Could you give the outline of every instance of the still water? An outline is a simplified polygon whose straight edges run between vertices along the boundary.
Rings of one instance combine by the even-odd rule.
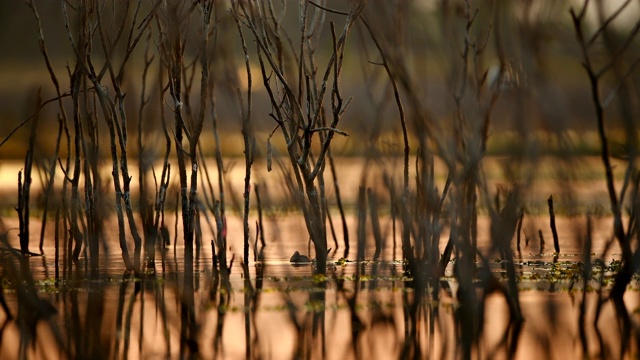
[[[455,260],[448,265],[436,297],[418,298],[404,267],[401,250],[390,219],[381,219],[386,241],[379,260],[357,262],[354,244],[345,258],[341,235],[338,231],[338,248],[331,251],[328,276],[314,275],[313,264],[294,266],[288,259],[295,250],[309,255],[309,241],[299,235],[305,233],[304,222],[297,214],[273,217],[265,225],[267,245],[262,251],[266,260],[254,261],[253,244],[249,263],[243,270],[241,238],[230,238],[228,259],[233,258],[228,284],[212,267],[211,236],[205,230],[191,270],[185,263],[184,247],[178,243],[158,252],[155,271],[135,276],[126,272],[116,243],[106,243],[101,250],[100,275],[90,279],[82,261],[71,265],[55,259],[55,247],[47,240],[43,257],[30,257],[21,264],[6,250],[2,267],[4,296],[13,320],[2,310],[0,317],[0,357],[7,360],[25,356],[36,359],[92,358],[169,359],[189,357],[208,359],[264,358],[269,359],[327,358],[332,359],[461,358],[460,329],[471,324],[460,323],[457,282],[452,275]],[[619,257],[615,246],[608,248],[604,257],[610,218],[595,220],[592,256],[594,276],[583,294],[584,283],[579,276],[583,260],[574,230],[581,227],[579,219],[558,218],[562,253],[554,258],[552,245],[544,248],[534,239],[518,253],[514,247],[520,304],[525,323],[514,340],[506,298],[496,291],[485,295],[479,340],[473,346],[473,358],[508,358],[511,347],[517,359],[565,359],[591,357],[619,358],[622,341],[615,310],[606,298],[610,277]],[[634,281],[625,299],[634,327],[638,325],[640,305],[638,283]],[[503,264],[495,257],[488,262],[492,274],[502,282],[506,277]],[[488,249],[488,223],[486,219],[479,222],[479,248]],[[524,227],[543,229],[546,219],[532,217],[526,220]],[[229,215],[229,233],[241,234],[241,220]],[[367,243],[365,259],[374,259],[374,245],[372,239]],[[631,345],[621,357],[633,357],[638,354],[636,345]],[[15,232],[9,231],[9,244],[18,247]],[[585,319],[580,323],[580,304],[585,306]],[[22,284],[15,284],[15,273],[21,274]],[[23,275],[28,271],[33,277],[33,282]],[[11,229],[13,219],[7,219],[6,226]],[[41,301],[35,305],[24,302]]]

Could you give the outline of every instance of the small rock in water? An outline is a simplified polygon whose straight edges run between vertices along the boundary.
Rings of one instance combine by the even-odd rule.
[[[290,259],[290,262],[293,263],[309,263],[312,261],[311,260],[308,256],[302,255],[297,251],[295,251],[295,252]]]

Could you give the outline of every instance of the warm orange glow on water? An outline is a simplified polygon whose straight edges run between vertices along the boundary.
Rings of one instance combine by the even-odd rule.
[[[277,229],[270,223],[265,224],[267,235],[266,262],[260,265],[250,264],[252,286],[256,286],[257,271],[264,271],[262,289],[255,303],[245,303],[245,286],[239,263],[242,251],[241,236],[230,236],[229,248],[236,256],[231,278],[233,291],[222,313],[218,313],[220,292],[212,293],[211,254],[207,239],[213,237],[207,232],[203,233],[204,245],[196,266],[194,305],[198,327],[197,338],[202,359],[241,359],[245,357],[246,339],[245,317],[250,316],[250,343],[254,352],[273,358],[295,358],[296,346],[312,349],[311,358],[351,359],[356,357],[365,358],[395,358],[401,352],[404,340],[403,287],[399,263],[380,264],[376,276],[370,264],[365,271],[374,277],[363,282],[356,303],[356,316],[362,323],[355,347],[351,339],[354,322],[345,296],[353,296],[355,292],[353,280],[346,280],[344,292],[340,291],[334,279],[327,283],[324,306],[316,307],[308,301],[318,286],[311,278],[312,266],[292,267],[287,259],[294,250],[308,251],[302,219],[298,216],[279,217]],[[167,249],[164,265],[158,256],[156,280],[143,281],[142,293],[134,294],[135,281],[121,282],[123,270],[116,241],[108,240],[109,255],[103,252],[102,269],[106,274],[100,281],[59,284],[67,291],[39,282],[40,296],[53,304],[59,311],[51,320],[58,324],[64,338],[69,336],[65,329],[73,321],[76,310],[81,321],[74,326],[98,326],[115,357],[124,357],[125,346],[129,358],[180,357],[181,329],[179,300],[183,290],[183,248],[180,243],[174,259],[173,248]],[[533,359],[553,357],[575,358],[580,352],[577,323],[581,283],[577,284],[577,291],[568,292],[568,280],[562,280],[551,293],[546,282],[521,283],[526,290],[520,292],[520,302],[525,319],[515,359]],[[458,303],[448,292],[441,292],[440,302],[424,303],[424,317],[419,318],[420,341],[431,357],[457,358],[454,312]],[[507,359],[506,350],[500,343],[508,324],[508,307],[502,295],[494,294],[487,297],[483,335],[478,353]],[[606,302],[598,324],[608,354],[615,357],[619,340],[615,314],[610,304]],[[58,351],[48,326],[39,323],[35,351],[30,350],[31,357],[66,358]],[[45,258],[31,257],[30,263],[36,279],[52,279],[54,270],[52,240],[49,236],[45,243]],[[13,358],[17,353],[18,329],[10,322],[4,333],[0,354]],[[596,334],[591,328],[596,297],[592,292],[587,298],[589,312],[587,318],[590,354],[598,353]],[[326,353],[322,353],[321,339],[312,336],[313,309],[324,314]],[[330,271],[330,277],[353,279],[356,263],[347,263]],[[550,255],[540,256],[525,250],[519,263],[530,261],[552,261]],[[236,216],[229,216],[229,234],[241,234],[241,220]],[[595,231],[594,239],[605,239],[609,223],[605,217]],[[559,233],[570,234],[576,223],[562,218],[559,222]],[[637,291],[630,291],[626,296],[629,310],[633,311],[639,304]],[[18,309],[14,293],[10,291],[4,294],[11,308]],[[563,236],[562,248],[572,250],[574,236]],[[288,300],[296,309],[293,313],[300,328],[296,328],[288,313]],[[481,239],[486,242],[487,221],[481,221],[479,228]],[[118,303],[123,308],[122,329],[117,331]],[[559,261],[577,262],[582,258],[566,253]],[[548,271],[543,266],[536,270],[530,265],[519,266],[523,272]],[[391,240],[381,258],[390,260],[393,253]],[[219,329],[219,320],[223,323],[221,342],[214,346]],[[438,309],[437,318],[427,314],[430,305]],[[368,244],[366,259],[372,258],[373,241]],[[70,307],[72,297],[77,297],[77,310]],[[546,219],[531,219],[538,227]],[[92,315],[86,312],[90,307],[101,312]],[[12,232],[10,243],[17,246],[17,239]],[[389,228],[389,219],[382,218],[383,227]],[[332,255],[332,261],[338,261],[340,250]],[[369,288],[376,277],[380,277],[375,288]],[[599,244],[594,250],[597,255],[601,248]],[[350,259],[356,255],[352,246]],[[108,239],[116,239],[112,231]],[[248,312],[255,305],[256,313]],[[350,228],[355,229],[355,223],[350,222]],[[479,247],[488,248],[484,242]],[[435,321],[433,329],[428,324]],[[14,225],[11,219],[6,225]]]
[[[570,162],[571,167],[565,168],[566,162],[553,157],[540,158],[533,164],[521,164],[522,173],[514,174],[522,178],[506,174],[506,168],[512,160],[502,157],[488,157],[483,160],[482,170],[486,177],[488,190],[493,193],[498,189],[508,189],[519,183],[525,191],[523,198],[526,206],[546,215],[546,200],[551,193],[556,200],[556,207],[583,212],[588,209],[596,213],[609,213],[608,198],[601,160],[597,157],[578,157]],[[356,203],[359,185],[363,185],[378,191],[382,201],[386,201],[389,195],[383,181],[383,174],[395,179],[395,186],[402,187],[402,158],[398,157],[381,158],[367,166],[361,157],[336,159],[336,166],[342,198],[345,203],[351,205]],[[270,199],[277,203],[287,200],[290,204],[290,198],[282,177],[282,170],[274,163],[272,172],[268,172],[265,160],[258,159],[252,168],[252,184],[260,184]],[[18,172],[23,169],[23,161],[1,161],[0,166],[0,196],[3,204],[12,204],[16,202]],[[226,185],[239,199],[242,195],[245,173],[243,158],[229,158],[224,160]],[[435,180],[438,187],[443,189],[448,171],[445,164],[439,159],[435,157]],[[112,164],[107,160],[101,167],[101,176],[108,191],[113,191],[112,174]],[[137,196],[138,168],[135,161],[129,160],[129,173],[132,178],[131,189],[133,194]],[[335,191],[328,166],[325,172],[327,197],[331,204],[335,204]],[[217,178],[217,169],[214,159],[208,159],[206,165],[211,180],[215,185]],[[41,182],[35,166],[32,175],[32,191],[35,195],[41,191]],[[623,179],[625,166],[614,166],[615,178]],[[64,176],[58,165],[55,185],[60,188]],[[410,159],[410,179],[415,180],[415,159]],[[199,174],[201,187],[206,182],[204,168],[201,163]],[[162,168],[162,162],[154,164],[156,174],[159,178]],[[172,186],[178,186],[177,171],[172,174]],[[285,169],[290,169],[284,158]],[[178,165],[172,162],[172,168],[176,169]],[[119,172],[121,182],[123,173]],[[148,185],[153,188],[154,183]]]
[[[380,210],[380,226],[387,242],[381,254],[382,263],[365,265],[366,281],[359,282],[354,314],[349,309],[348,298],[356,294],[354,279],[357,265],[353,262],[339,263],[344,250],[342,229],[336,209],[331,210],[338,242],[337,252],[332,237],[328,239],[332,264],[323,304],[310,301],[320,288],[312,276],[312,266],[293,267],[288,260],[294,250],[314,257],[302,216],[290,210],[290,196],[281,184],[279,169],[267,174],[263,163],[254,167],[254,180],[264,186],[263,205],[272,207],[265,215],[265,261],[257,265],[253,262],[257,214],[253,207],[249,219],[251,242],[249,271],[252,287],[257,286],[256,277],[259,273],[263,282],[258,297],[245,303],[245,284],[240,265],[243,251],[241,219],[233,206],[229,206],[227,215],[229,260],[235,255],[231,278],[232,291],[228,303],[220,308],[220,288],[213,287],[210,240],[215,237],[203,220],[202,248],[197,259],[193,308],[197,325],[196,339],[202,358],[244,359],[246,350],[247,336],[245,319],[249,316],[249,343],[252,353],[279,359],[297,358],[300,350],[312,358],[346,359],[355,358],[397,358],[402,351],[405,339],[405,296],[414,297],[402,278],[400,226],[392,234],[392,223],[383,200]],[[93,341],[86,331],[92,326],[99,326],[98,332],[114,357],[147,358],[180,358],[180,347],[184,345],[181,300],[184,294],[184,245],[179,239],[174,258],[173,246],[166,250],[164,260],[157,254],[156,278],[143,281],[122,280],[124,269],[117,240],[117,221],[113,217],[106,220],[105,242],[101,250],[101,281],[87,282],[81,272],[79,283],[70,279],[55,286],[54,239],[51,222],[44,243],[45,258],[33,257],[28,260],[41,296],[59,311],[51,320],[59,330],[64,344],[75,341]],[[553,246],[548,217],[543,208],[540,214],[529,214],[524,218],[521,254],[516,253],[515,237],[512,244],[521,281],[520,302],[525,319],[515,355],[515,359],[574,358],[581,352],[577,322],[582,285],[579,280],[571,292],[569,280],[564,279],[553,285],[544,279],[552,265]],[[460,356],[454,314],[459,305],[456,296],[456,281],[448,278],[452,290],[441,290],[439,301],[425,301],[417,319],[418,341],[428,358],[456,358]],[[401,170],[394,159],[384,166],[366,170],[359,159],[342,159],[338,162],[343,200],[348,205],[347,220],[352,241],[348,259],[356,259],[357,220],[353,208],[362,179],[383,195],[386,191],[378,181],[384,171],[395,174]],[[478,350],[481,357],[508,358],[502,339],[509,322],[508,307],[504,297],[494,293],[487,297],[482,335]],[[603,352],[609,357],[617,357],[620,339],[615,312],[609,301],[605,303],[597,327],[602,333],[603,351],[593,325],[596,297],[591,291],[587,297],[586,331],[591,355]],[[581,261],[586,218],[559,216],[557,220],[561,251],[558,261],[565,269]],[[27,350],[30,358],[64,359],[66,355],[59,348],[49,326],[40,320],[37,326],[34,349]],[[578,181],[570,190],[577,203],[589,206],[605,196],[602,180]],[[601,257],[611,236],[611,217],[593,217],[593,258]],[[3,162],[0,166],[0,188],[6,203],[13,204],[19,163]],[[544,203],[549,193],[560,194],[563,190],[562,183],[550,177],[535,183],[525,195],[534,202]],[[1,358],[18,357],[19,327],[0,318],[0,323],[7,323],[0,347]],[[227,160],[226,190],[241,199],[244,170],[235,160]],[[498,255],[490,252],[490,222],[482,214],[478,222],[478,247],[494,261]],[[10,247],[18,248],[17,218],[4,217]],[[502,184],[499,159],[489,159],[486,167],[491,184]],[[626,300],[634,322],[638,321],[634,311],[639,305],[637,291],[629,291]],[[313,335],[313,311],[323,315],[324,336]],[[4,292],[13,314],[18,312],[17,295],[10,285]],[[31,222],[32,250],[36,250],[40,223],[36,218]],[[368,229],[365,259],[373,259],[374,245],[372,235]],[[619,246],[614,242],[604,261],[619,258]],[[175,216],[169,212],[166,221],[173,242]],[[450,230],[446,227],[441,234],[440,252],[444,251]],[[500,263],[491,263],[492,270],[499,278],[502,271]],[[542,230],[546,243],[541,255],[538,230]],[[214,163],[208,163],[211,178],[216,178]],[[66,264],[61,259],[58,270],[62,276]],[[330,198],[335,194],[331,183],[326,191]],[[133,239],[127,237],[129,252],[134,248]],[[39,182],[34,179],[33,192],[39,192]],[[109,167],[105,165],[104,178],[110,179]],[[344,290],[339,289],[337,279],[344,279]],[[565,198],[558,195],[556,204],[562,205]],[[182,231],[180,222],[176,231],[180,240]],[[136,284],[143,285],[139,294],[134,291]],[[452,264],[445,275],[450,276],[453,270]],[[598,161],[589,160],[596,170]],[[524,244],[525,237],[531,238],[528,246]]]
[[[336,291],[329,289],[326,293],[326,309],[324,313],[326,352],[323,357],[320,342],[312,347],[312,358],[356,358],[356,352],[360,358],[396,358],[402,347],[404,329],[401,293],[382,290],[365,291],[356,316],[364,322],[354,347],[351,341],[353,321],[344,301]],[[168,282],[163,287],[164,306],[169,318],[164,320],[158,310],[160,305],[150,286],[142,295],[134,296],[131,283],[122,297],[127,311],[125,321],[126,328],[114,333],[118,300],[118,284],[106,286],[101,294],[104,300],[103,317],[87,315],[87,326],[96,326],[100,320],[101,330],[117,358],[125,357],[123,344],[128,343],[127,357],[137,359],[165,357],[178,358],[180,346],[180,323],[173,285]],[[518,344],[515,359],[568,358],[582,357],[577,328],[578,311],[572,295],[568,293],[550,293],[530,291],[519,295],[525,320]],[[305,309],[304,304],[310,294],[303,289],[286,294],[270,291],[281,286],[267,281],[260,299],[257,313],[250,315],[252,351],[274,358],[294,359],[296,344],[318,341],[310,338],[312,314]],[[220,317],[205,288],[194,293],[199,327],[198,341],[202,358],[245,359],[246,334],[244,318],[249,315],[243,311],[243,292],[238,288],[231,296],[230,309],[224,315],[221,343],[214,345]],[[498,296],[490,296],[487,301],[483,335],[479,350],[482,358],[488,357],[501,359],[508,358],[501,343],[508,320],[505,300]],[[424,343],[430,357],[456,358],[456,343],[452,313],[456,309],[444,301],[440,305],[434,333],[430,335],[427,320],[420,325]],[[617,358],[619,339],[615,313],[608,302],[603,308],[598,325],[606,350],[600,349],[595,331],[591,330],[592,317],[587,318],[587,332],[592,355],[605,350],[606,358]],[[42,324],[38,326],[35,350],[30,350],[31,358],[66,358],[58,350],[47,326]],[[4,330],[0,353],[3,358],[16,358],[18,338],[16,326],[11,323]],[[302,328],[297,331],[288,316],[283,298],[288,296],[299,308],[295,316]],[[367,298],[385,299],[395,306],[384,305],[382,310],[376,310],[367,304]],[[638,294],[632,291],[627,297],[630,310],[638,305]],[[83,291],[77,296],[81,310],[87,306],[87,294]],[[70,319],[62,303],[57,317]],[[596,300],[592,295],[587,298],[591,308]],[[242,282],[235,276],[234,287]],[[380,321],[379,315],[384,315],[388,320]],[[43,295],[53,301],[54,295]],[[10,307],[16,307],[15,303],[10,300]]]

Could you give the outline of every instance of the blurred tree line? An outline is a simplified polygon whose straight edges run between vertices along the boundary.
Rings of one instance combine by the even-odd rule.
[[[505,71],[503,90],[496,102],[490,132],[514,134],[515,139],[526,133],[551,134],[552,138],[567,141],[590,139],[589,134],[595,130],[588,81],[582,68],[569,13],[573,0],[546,1],[524,0],[510,1],[471,1],[475,18],[471,31],[477,46],[486,41],[485,51],[469,64],[473,73],[486,74],[485,86],[491,86],[501,70]],[[435,121],[452,121],[455,102],[454,92],[461,75],[461,53],[464,43],[464,1],[432,0],[369,0],[363,14],[373,26],[380,41],[394,51],[388,55],[404,65],[406,79],[412,79],[412,87]],[[44,100],[52,98],[54,93],[38,48],[37,31],[32,14],[22,0],[0,1],[0,135],[3,139],[12,129],[34,113],[37,90],[42,87]],[[391,88],[375,46],[363,25],[358,22],[347,45],[342,81],[345,96],[353,98],[341,127],[351,134],[342,147],[345,152],[357,153],[366,147],[362,143],[398,137],[400,132]],[[217,37],[215,43],[217,56],[212,60],[216,75],[216,92],[221,130],[239,135],[240,124],[234,84],[247,83],[242,50],[235,24],[230,14],[228,1],[219,1],[216,6]],[[37,4],[42,14],[43,29],[50,56],[59,74],[67,74],[66,65],[73,62],[73,54],[67,38],[59,1],[39,0]],[[627,1],[628,5],[610,28],[610,41],[620,43],[637,24],[640,3]],[[270,106],[263,85],[257,82],[254,86],[255,131],[269,133],[274,125],[268,116]],[[622,123],[621,116],[638,116],[638,76],[625,87],[633,114],[622,114],[619,101],[611,101],[608,108],[609,124],[614,127]],[[126,102],[134,114],[139,105],[140,74],[130,70],[125,79],[130,95]],[[28,137],[28,130],[22,129],[0,151],[0,157],[20,157],[23,151],[20,146]],[[298,25],[298,2],[285,0],[279,5],[290,7],[283,25],[294,30]],[[44,108],[41,116],[52,120],[39,121],[43,132],[57,126],[55,105]],[[331,36],[327,25],[320,41],[318,55],[328,57],[331,53]],[[640,55],[640,42],[634,41],[619,62],[629,64]],[[591,7],[602,7],[602,14],[609,14],[625,0],[605,1],[591,2]],[[158,129],[157,106],[151,105],[145,121],[146,130]],[[134,53],[132,68],[142,71],[144,46],[139,46]],[[330,0],[322,3],[328,8],[343,11],[348,8],[348,1]],[[117,14],[121,1],[105,1],[105,7]],[[503,145],[493,137],[488,151],[499,151]],[[603,60],[607,56],[604,44],[597,43],[592,46],[602,53]],[[598,11],[592,11],[590,21],[595,29],[598,22]],[[327,21],[338,20],[343,15],[327,12]],[[197,50],[195,46],[186,53],[195,57]],[[255,44],[249,44],[249,53],[255,53]],[[47,149],[46,138],[40,138],[40,144]],[[96,46],[94,52],[98,58],[102,51]],[[147,86],[157,86],[152,79]],[[502,50],[502,58],[497,51],[498,45]],[[612,80],[610,89],[618,85]],[[132,116],[129,121],[138,122]]]

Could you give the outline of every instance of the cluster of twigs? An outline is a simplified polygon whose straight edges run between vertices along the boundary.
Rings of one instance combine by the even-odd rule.
[[[325,25],[326,9],[314,7],[312,19],[307,19],[311,2],[300,3],[300,43],[295,47],[284,31],[281,22],[286,10],[284,5],[278,14],[271,1],[263,4],[239,1],[232,4],[232,12],[237,21],[251,30],[257,46],[256,50],[264,86],[270,98],[271,106],[270,116],[276,123],[274,131],[279,129],[284,139],[294,178],[293,196],[303,213],[310,238],[313,243],[319,272],[324,273],[327,259],[326,200],[324,189],[324,178],[325,159],[330,156],[329,150],[335,134],[347,135],[337,127],[348,103],[344,101],[340,91],[339,79],[343,63],[346,41],[353,25],[360,15],[365,2],[351,3],[342,32],[338,36],[334,23],[330,24],[333,48],[332,54],[324,69],[319,66],[316,54],[321,33]],[[324,106],[327,95],[330,99],[331,111],[327,113]],[[314,140],[319,142],[316,155],[312,145]],[[243,37],[243,51],[248,56]],[[251,80],[250,68],[247,63],[247,71]],[[243,134],[246,125],[243,121]]]
[[[604,169],[611,210],[613,217],[613,233],[622,251],[622,266],[616,277],[609,298],[614,304],[621,326],[621,338],[631,340],[633,333],[637,342],[640,336],[637,332],[632,332],[632,323],[623,297],[634,274],[640,270],[640,250],[633,246],[638,234],[637,228],[640,205],[638,194],[640,183],[640,173],[637,167],[638,143],[637,122],[634,115],[633,91],[631,87],[633,76],[640,61],[640,57],[629,50],[630,45],[637,40],[640,32],[640,21],[636,22],[629,32],[616,38],[615,29],[612,24],[632,2],[625,1],[609,15],[605,10],[604,3],[599,1],[591,3],[587,0],[577,9],[572,8],[570,12],[577,40],[582,56],[582,64],[588,76],[601,148],[601,157]],[[622,111],[622,125],[625,130],[625,152],[628,156],[623,183],[617,192],[613,172],[612,157],[609,140],[607,134],[606,109],[613,101],[617,102]],[[585,24],[588,10],[595,13],[598,19],[598,25],[594,31],[587,30]],[[631,343],[622,340],[620,353],[624,355]],[[594,322],[596,329],[603,300],[599,297],[597,315]],[[593,50],[597,46],[602,46],[605,50],[603,55]],[[587,354],[589,350],[588,342],[583,341],[583,349]],[[628,220],[625,227],[624,217],[626,206]],[[584,319],[584,306],[581,310],[581,319]],[[606,91],[610,92],[606,97],[601,94]]]

